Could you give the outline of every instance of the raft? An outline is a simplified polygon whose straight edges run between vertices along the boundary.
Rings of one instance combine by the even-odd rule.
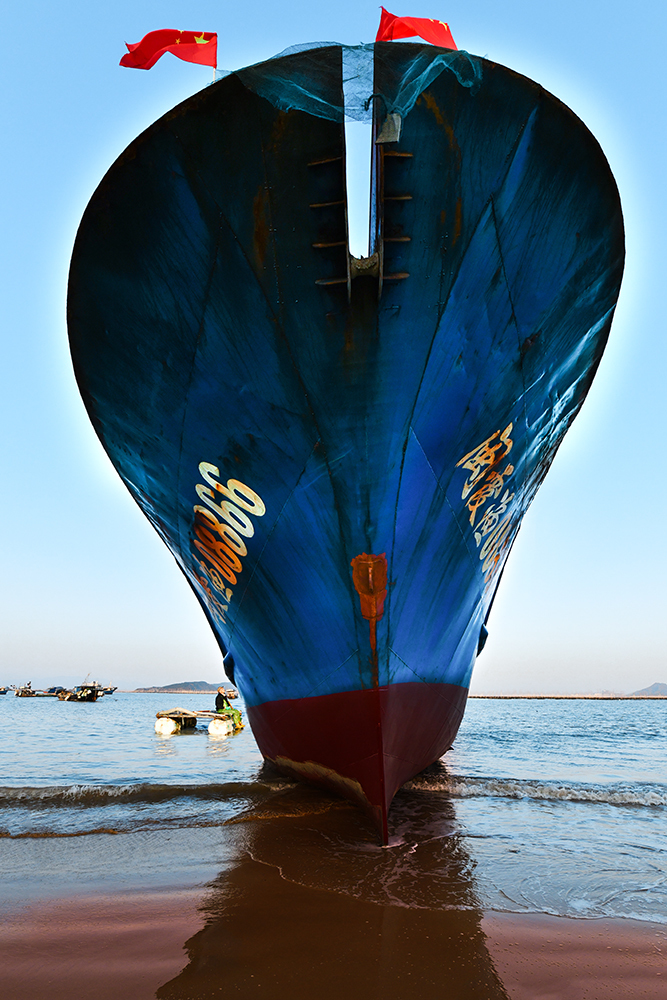
[[[155,732],[163,736],[173,735],[185,729],[195,729],[199,720],[208,720],[208,730],[210,735],[228,735],[243,728],[239,713],[236,709],[231,712],[220,713],[212,710],[205,710],[193,711],[178,707],[170,710],[156,713]]]

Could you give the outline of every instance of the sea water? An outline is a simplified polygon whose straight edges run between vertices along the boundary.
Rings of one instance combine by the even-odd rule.
[[[390,814],[390,844],[383,849],[355,807],[278,775],[264,764],[249,727],[230,737],[210,737],[204,724],[168,738],[154,733],[155,712],[179,706],[191,709],[212,708],[212,696],[117,693],[93,703],[68,703],[49,698],[19,699],[10,694],[0,699],[0,857],[5,871],[24,862],[10,847],[30,841],[43,845],[69,837],[79,859],[90,845],[131,833],[151,844],[151,834],[172,831],[168,841],[181,868],[187,862],[187,831],[208,829],[216,857],[230,864],[242,853],[284,868],[284,877],[305,885],[325,885],[332,891],[382,904],[432,908],[452,906],[581,917],[625,917],[667,923],[667,701],[523,700],[470,699],[456,744],[442,759],[399,791]],[[274,848],[277,841],[286,844],[284,862]],[[114,848],[107,848],[112,878]]]

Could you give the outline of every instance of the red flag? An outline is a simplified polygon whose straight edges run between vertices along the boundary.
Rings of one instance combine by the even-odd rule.
[[[391,14],[382,7],[382,13],[376,41],[387,41],[410,37],[419,36],[428,42],[441,47],[456,50],[457,48],[452,36],[448,25],[444,22],[426,18],[400,17]]]
[[[149,70],[163,54],[170,52],[184,61],[215,67],[217,63],[217,33],[204,32],[180,31],[172,29],[162,29],[151,32],[144,36],[140,42],[126,45],[128,52],[120,61],[120,66]]]

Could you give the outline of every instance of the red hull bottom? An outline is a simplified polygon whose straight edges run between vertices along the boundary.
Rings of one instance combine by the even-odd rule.
[[[440,757],[450,748],[463,716],[468,691],[460,686],[441,683],[412,682],[371,689],[331,694],[317,697],[271,702],[248,708],[249,720],[262,754],[283,772],[333,790],[363,807],[378,828],[385,844],[388,836],[387,814],[394,795],[401,785]]]

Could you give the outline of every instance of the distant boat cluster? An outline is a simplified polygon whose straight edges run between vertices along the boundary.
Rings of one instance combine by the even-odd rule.
[[[105,695],[112,695],[118,689],[114,686],[102,686],[95,681],[83,683],[70,689],[58,685],[42,690],[33,688],[30,680],[24,685],[18,686],[14,685],[6,686],[0,686],[0,694],[7,694],[8,690],[13,690],[16,697],[26,698],[43,697],[56,698],[61,701],[94,702]]]

